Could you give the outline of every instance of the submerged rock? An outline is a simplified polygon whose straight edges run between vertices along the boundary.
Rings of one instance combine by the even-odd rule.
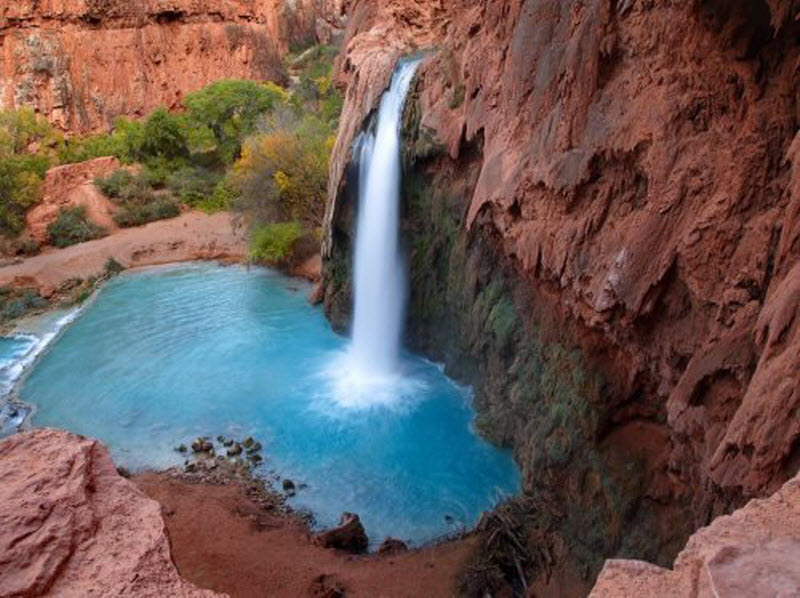
[[[294,492],[295,488],[295,484],[292,480],[287,478],[282,481],[282,489],[288,492],[291,491]]]
[[[227,449],[227,456],[232,457],[240,455],[242,452],[242,446],[238,443],[234,443],[232,447]]]
[[[205,453],[213,451],[213,445],[209,442],[207,438],[203,437],[199,437],[194,441],[192,443],[191,448],[194,453]]]
[[[368,544],[368,539],[364,528],[358,515],[350,512],[345,512],[341,515],[339,526],[315,536],[315,542],[322,547],[336,549],[354,553],[361,553],[367,550]]]
[[[387,537],[381,544],[378,549],[378,553],[382,555],[389,555],[407,551],[408,549],[407,545],[401,540],[389,537]]]

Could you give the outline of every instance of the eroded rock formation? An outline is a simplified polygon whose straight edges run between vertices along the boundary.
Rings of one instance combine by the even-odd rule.
[[[221,2],[208,0],[27,0],[4,3],[0,11],[0,107],[31,106],[57,126],[70,131],[98,130],[110,126],[118,115],[142,117],[158,106],[178,107],[183,96],[219,78],[236,78],[281,81],[285,79],[281,58],[290,48],[320,41],[329,42],[338,35],[342,26],[342,1],[336,0],[228,0]]]
[[[795,477],[768,499],[755,499],[729,516],[718,517],[712,524],[694,533],[670,570],[639,561],[625,560],[611,560],[606,563],[590,596],[597,598],[610,598],[635,595],[640,596],[708,598],[722,596],[795,596],[800,586],[800,478]]]
[[[39,244],[49,243],[48,226],[56,220],[60,209],[83,207],[89,220],[101,226],[108,232],[113,232],[118,228],[113,219],[114,205],[93,183],[96,178],[109,176],[112,172],[120,167],[119,161],[112,157],[103,157],[76,164],[68,164],[55,167],[47,171],[43,187],[42,200],[26,214],[26,233]]]
[[[755,2],[604,0],[510,0],[487,3],[387,0],[354,3],[339,67],[339,81],[349,89],[333,162],[326,242],[326,308],[333,321],[345,328],[349,312],[349,269],[355,196],[348,171],[352,141],[372,110],[398,56],[428,47],[406,114],[405,236],[411,256],[410,343],[447,364],[449,372],[476,384],[480,428],[496,441],[513,446],[524,475],[524,490],[538,506],[540,534],[530,548],[547,554],[540,562],[571,560],[587,585],[607,556],[634,556],[669,565],[690,532],[755,497],[769,495],[796,473],[800,460],[800,319],[800,180],[800,70],[798,5],[790,1]],[[557,572],[539,570],[539,579],[558,584]]]
[[[41,429],[16,435],[0,442],[0,596],[60,595],[65,596],[141,596],[212,597],[218,594],[199,589],[180,578],[171,560],[169,543],[159,505],[118,474],[105,448],[99,443],[63,431]]]

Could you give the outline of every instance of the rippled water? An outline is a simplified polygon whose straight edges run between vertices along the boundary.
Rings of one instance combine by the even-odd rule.
[[[323,527],[334,524],[344,509],[359,513],[373,542],[390,535],[418,543],[476,521],[481,511],[518,487],[518,473],[509,453],[488,445],[471,431],[470,393],[445,377],[437,366],[412,355],[403,355],[402,375],[379,388],[343,382],[336,365],[347,358],[347,340],[334,334],[320,310],[306,304],[307,286],[266,269],[192,264],[127,273],[109,282],[92,305],[56,340],[20,390],[22,399],[37,406],[33,424],[61,427],[106,441],[118,463],[134,468],[170,466],[183,460],[172,448],[199,435],[251,435],[262,441],[267,462],[260,471],[274,470],[308,486],[293,499],[293,504],[309,508]],[[357,393],[382,392],[391,396],[367,409]]]

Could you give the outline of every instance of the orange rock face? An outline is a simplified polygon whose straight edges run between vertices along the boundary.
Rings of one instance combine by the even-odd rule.
[[[60,209],[84,206],[88,218],[111,233],[118,228],[112,218],[114,207],[113,203],[101,193],[93,183],[95,178],[107,176],[120,167],[118,160],[112,157],[104,157],[77,164],[67,164],[50,169],[46,174],[41,202],[28,212],[26,216],[27,231],[31,238],[42,244],[49,242],[48,226],[55,220]]]
[[[291,45],[335,38],[341,25],[340,8],[334,0],[226,0],[222,2],[183,0],[109,0],[48,0],[44,2],[26,0],[5,3],[0,10],[0,107],[32,106],[59,128],[72,131],[98,130],[110,126],[116,116],[143,116],[159,105],[176,108],[184,95],[222,77],[282,81],[284,77],[281,59]]]
[[[18,434],[0,443],[0,596],[58,595],[67,596],[149,596],[210,597],[218,594],[198,589],[180,578],[171,560],[169,543],[159,505],[118,474],[105,448],[99,443],[63,431],[41,429]]]
[[[643,596],[708,598],[722,596],[768,596],[783,597],[796,596],[800,591],[800,477],[795,477],[768,499],[755,499],[729,516],[719,517],[710,525],[697,531],[677,558],[671,570],[632,560],[611,560],[607,561],[590,595],[594,598],[613,598],[625,596]]]

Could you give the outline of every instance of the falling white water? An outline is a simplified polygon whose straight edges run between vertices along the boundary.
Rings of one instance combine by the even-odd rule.
[[[390,87],[382,96],[375,130],[362,136],[360,145],[359,204],[355,261],[354,289],[355,293],[352,355],[353,365],[358,375],[368,378],[378,378],[390,376],[396,371],[402,332],[406,291],[404,268],[398,239],[399,200],[401,177],[400,138],[401,121],[406,94],[419,61],[400,62],[393,76]]]

